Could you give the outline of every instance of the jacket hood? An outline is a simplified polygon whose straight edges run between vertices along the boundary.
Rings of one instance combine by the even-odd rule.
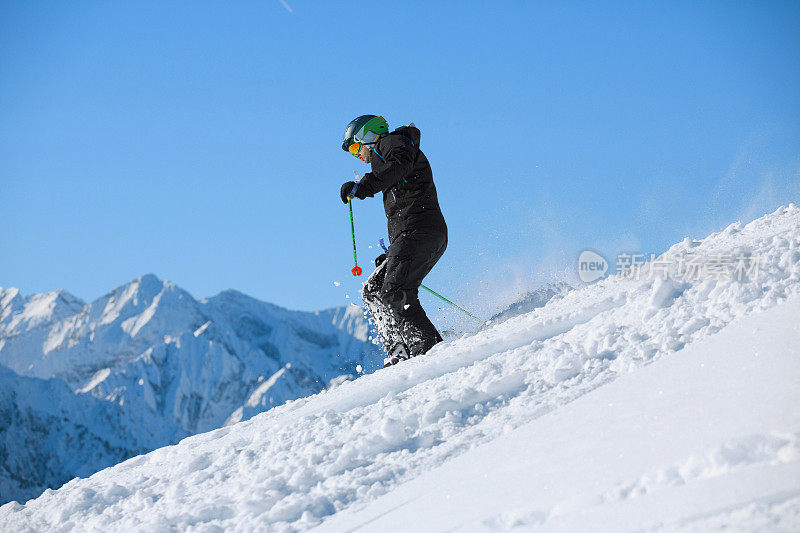
[[[400,135],[405,136],[411,139],[415,146],[418,147],[420,143],[421,133],[419,129],[412,124],[400,127],[388,134],[391,135]]]

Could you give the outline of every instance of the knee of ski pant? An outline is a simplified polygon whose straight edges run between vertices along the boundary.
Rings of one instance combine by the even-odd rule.
[[[399,290],[383,290],[381,293],[381,299],[384,304],[394,312],[400,316],[404,316],[406,313],[407,297],[406,291],[398,289]]]
[[[421,311],[421,306],[417,297],[415,291],[399,289],[401,290],[384,290],[381,295],[381,301],[394,312],[398,315],[405,318],[410,317]]]
[[[369,277],[362,289],[362,293],[363,295],[380,297],[384,280],[384,268],[382,265],[377,267]]]

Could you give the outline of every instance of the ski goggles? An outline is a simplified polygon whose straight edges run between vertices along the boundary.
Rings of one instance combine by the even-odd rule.
[[[370,131],[362,132],[362,136],[360,139],[357,134],[353,139],[353,143],[348,147],[348,151],[355,156],[358,157],[358,154],[362,146],[366,146],[370,148],[376,144],[378,140],[378,135]]]
[[[359,142],[354,142],[349,146],[348,151],[357,158],[363,144]]]

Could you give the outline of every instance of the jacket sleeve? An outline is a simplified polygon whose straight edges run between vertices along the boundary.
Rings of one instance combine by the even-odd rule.
[[[387,140],[384,154],[385,163],[378,172],[372,172],[365,174],[357,187],[372,196],[378,192],[387,190],[403,178],[409,175],[413,169],[414,161],[414,147],[410,139],[399,135],[392,135]]]

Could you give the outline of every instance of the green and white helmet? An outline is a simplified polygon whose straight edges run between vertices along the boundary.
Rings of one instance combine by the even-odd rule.
[[[367,145],[373,145],[378,141],[379,137],[388,133],[388,125],[386,121],[383,117],[374,115],[363,115],[356,118],[348,124],[344,133],[342,148],[345,151],[349,151],[350,146],[354,143],[359,143]]]

